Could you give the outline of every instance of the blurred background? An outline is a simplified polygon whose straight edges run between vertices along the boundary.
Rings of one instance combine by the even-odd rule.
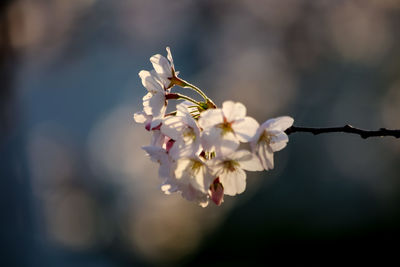
[[[400,219],[400,141],[391,137],[362,140],[359,136],[335,134],[317,136],[301,133],[291,135],[288,147],[275,155],[276,167],[270,172],[248,173],[246,192],[234,198],[228,197],[220,208],[212,204],[204,209],[183,199],[179,195],[165,196],[160,191],[156,165],[151,162],[140,148],[151,140],[149,134],[132,120],[133,113],[142,109],[141,99],[145,92],[136,73],[143,69],[151,69],[150,56],[157,53],[166,55],[165,46],[170,46],[181,77],[199,86],[219,105],[228,99],[245,103],[249,114],[261,122],[274,116],[291,115],[298,126],[341,126],[347,123],[366,129],[400,128],[400,0],[333,1],[293,0],[199,1],[163,0],[7,0],[0,3],[0,204],[1,266],[143,266],[166,265],[190,266],[215,265],[225,266],[250,264],[254,265],[315,264],[322,266],[351,263],[384,262],[397,257]]]

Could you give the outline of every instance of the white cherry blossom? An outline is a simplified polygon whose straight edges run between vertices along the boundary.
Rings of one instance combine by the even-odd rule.
[[[207,194],[211,183],[214,180],[207,165],[205,161],[200,157],[193,157],[189,157],[181,158],[176,161],[176,167],[174,171],[175,176],[177,180],[184,184],[190,184],[197,190]]]
[[[196,122],[193,118],[187,106],[187,103],[183,103],[178,105],[177,106],[177,112],[175,116],[166,117],[163,121],[161,128],[162,133],[166,135],[175,140],[174,144],[169,152],[172,157],[176,159],[183,157],[190,157],[195,156],[200,154],[201,150],[200,134],[200,130]]]
[[[204,148],[210,151],[216,151],[217,154],[227,154],[231,153],[237,149],[239,145],[239,142],[249,142],[254,136],[259,125],[256,120],[246,115],[246,108],[242,103],[230,101],[225,101],[222,106],[222,109],[209,109],[201,113],[198,123],[203,130],[202,141]]]
[[[178,74],[175,70],[172,55],[169,47],[166,48],[167,54],[167,58],[159,54],[154,55],[150,58],[151,64],[152,62],[153,67],[165,88],[169,88],[172,86],[171,81],[172,78],[176,77],[177,73]]]
[[[212,173],[215,178],[219,178],[219,182],[223,185],[224,193],[227,195],[234,196],[241,193],[245,190],[246,184],[246,174],[243,170],[254,171],[259,171],[263,170],[262,166],[255,156],[255,155],[246,150],[239,150],[223,157],[219,157],[212,159],[209,165]]]
[[[265,122],[257,129],[257,133],[251,141],[250,144],[252,151],[256,154],[265,170],[274,169],[274,164],[273,153],[282,150],[286,145],[288,141],[288,137],[284,131],[293,125],[294,119],[288,116],[281,117],[270,119]]]
[[[181,158],[176,161],[176,166],[174,170],[174,174],[176,179],[178,183],[178,187],[182,193],[183,197],[189,200],[198,202],[202,206],[206,206],[208,203],[208,190],[212,181],[212,177],[209,169],[204,160],[199,157],[191,157],[187,158]]]

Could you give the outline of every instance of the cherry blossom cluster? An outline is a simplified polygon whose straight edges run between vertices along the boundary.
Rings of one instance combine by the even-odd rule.
[[[220,109],[197,87],[178,77],[178,73],[175,69],[172,56],[169,47],[167,47],[167,58],[159,54],[153,55],[150,59],[154,69],[150,71],[143,70],[138,73],[143,85],[147,89],[147,93],[143,98],[143,110],[134,114],[134,119],[137,123],[144,124],[145,129],[152,134],[150,145],[142,147],[147,153],[151,160],[159,164],[159,176],[162,181],[161,190],[167,194],[179,191],[185,199],[196,202],[203,207],[207,206],[210,199],[217,205],[222,204],[224,195],[234,196],[243,192],[246,186],[246,171],[259,171],[273,169],[274,165],[273,154],[286,146],[289,137],[283,132],[293,124],[293,118],[286,116],[270,119],[260,125],[255,119],[246,115],[246,108],[241,102],[225,101]],[[171,92],[173,86],[178,86],[191,89],[199,93],[204,101],[197,101],[185,95]],[[167,114],[167,107],[172,101],[175,105],[173,111]],[[248,149],[241,149],[241,143],[248,143]]]

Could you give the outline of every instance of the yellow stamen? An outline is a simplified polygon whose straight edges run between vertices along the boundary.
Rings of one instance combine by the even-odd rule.
[[[203,166],[203,163],[200,161],[196,160],[192,160],[192,166],[191,168],[194,174],[197,174]]]

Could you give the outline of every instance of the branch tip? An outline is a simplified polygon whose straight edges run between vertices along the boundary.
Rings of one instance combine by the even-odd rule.
[[[302,127],[292,126],[285,131],[287,135],[297,132],[306,132],[314,134],[312,135],[317,135],[325,133],[331,133],[338,132],[355,134],[360,136],[361,138],[366,139],[370,137],[378,137],[391,136],[396,138],[400,138],[400,130],[390,130],[385,128],[381,128],[378,130],[365,130],[356,128],[348,124],[346,126],[340,127],[315,128],[309,127]]]

